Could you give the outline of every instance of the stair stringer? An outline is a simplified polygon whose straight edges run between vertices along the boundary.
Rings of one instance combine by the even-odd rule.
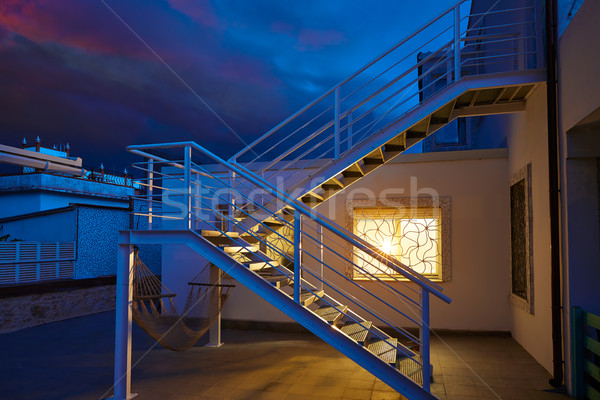
[[[370,153],[379,148],[397,136],[400,132],[408,129],[446,105],[454,101],[469,90],[480,90],[501,87],[540,83],[545,81],[544,70],[528,70],[519,72],[499,73],[464,77],[423,102],[413,110],[374,134],[360,145],[354,148],[336,160],[332,159],[310,175],[284,189],[285,191],[299,198],[311,191],[324,182],[336,176],[351,165],[365,157]],[[472,116],[467,111],[461,113],[461,117]],[[497,113],[512,112],[510,111],[499,111]],[[482,115],[479,112],[472,115]],[[452,121],[455,117],[447,122]]]
[[[333,328],[307,308],[294,302],[292,298],[272,286],[258,275],[230,257],[201,236],[192,231],[129,231],[129,243],[136,244],[185,244],[239,282],[296,321],[330,345],[361,366],[405,397],[412,399],[434,400],[438,399],[407,377],[338,330]]]

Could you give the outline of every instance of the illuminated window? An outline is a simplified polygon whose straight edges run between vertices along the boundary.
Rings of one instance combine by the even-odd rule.
[[[417,272],[435,280],[449,280],[450,276],[448,268],[449,262],[449,246],[444,241],[449,239],[449,221],[448,212],[444,212],[443,208],[449,209],[449,199],[445,198],[442,205],[420,199],[421,206],[410,206],[410,199],[396,199],[392,207],[389,200],[383,202],[375,201],[357,201],[362,204],[373,203],[374,207],[365,207],[354,205],[351,210],[353,232],[359,237],[395,258],[403,264]],[[353,279],[367,279],[368,273],[384,278],[389,275],[399,275],[383,263],[360,250],[353,249],[353,261],[356,265],[351,273]]]

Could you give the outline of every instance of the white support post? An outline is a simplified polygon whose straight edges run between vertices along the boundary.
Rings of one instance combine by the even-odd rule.
[[[340,90],[339,86],[335,88],[334,95],[334,155],[334,159],[338,160],[340,153],[340,108]]]
[[[324,288],[324,284],[323,280],[324,280],[323,274],[324,266],[324,255],[323,234],[323,226],[320,224],[318,224],[318,234],[319,246],[320,254],[319,258],[320,264],[320,275],[319,290],[323,290]]]
[[[216,298],[211,298],[211,303],[209,306],[211,310],[217,310],[218,312],[217,317],[215,322],[209,331],[209,341],[206,346],[209,347],[219,347],[223,345],[221,338],[221,300],[222,286],[216,286],[215,288],[217,292]],[[221,276],[220,269],[211,263],[210,267],[210,284],[221,285]]]
[[[455,82],[461,79],[461,68],[460,45],[460,3],[454,9],[454,70]]]
[[[184,153],[184,177],[185,205],[186,213],[184,219],[185,225],[185,229],[191,229],[191,217],[190,219],[191,211],[191,150],[191,146],[185,146]]]
[[[424,288],[421,289],[422,307],[422,321],[420,332],[421,347],[420,350],[422,361],[423,390],[430,392],[431,373],[430,354],[430,320],[429,297],[429,292]]]
[[[299,304],[300,301],[301,272],[301,213],[297,210],[295,210],[294,219],[294,288],[294,301]]]
[[[114,400],[128,400],[136,395],[131,393],[131,358],[132,336],[132,310],[131,308],[133,296],[133,275],[134,255],[133,246],[129,243],[119,243],[118,248],[116,294],[116,314],[115,337],[115,355],[114,378]]]
[[[152,230],[153,218],[153,197],[154,175],[154,160],[150,159],[148,161],[148,187],[147,191],[148,213],[148,230]]]

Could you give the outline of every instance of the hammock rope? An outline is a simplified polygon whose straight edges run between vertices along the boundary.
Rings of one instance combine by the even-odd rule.
[[[190,348],[209,330],[216,320],[233,287],[232,278],[210,263],[204,266],[197,276],[188,284],[189,288],[187,300],[182,312],[178,312],[175,300],[177,296],[162,283],[141,260],[136,248],[133,270],[133,293],[132,314],[133,318],[138,325],[165,348],[176,351],[183,351]]]

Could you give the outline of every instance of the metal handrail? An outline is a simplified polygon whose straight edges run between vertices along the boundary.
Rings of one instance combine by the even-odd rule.
[[[517,68],[526,69],[532,68],[529,57],[537,52],[534,37],[525,33],[531,26],[535,28],[535,17],[527,12],[535,9],[530,6],[497,10],[493,6],[485,12],[462,16],[460,10],[467,0],[461,0],[375,59],[273,128],[232,157],[228,161],[243,164],[261,176],[268,169],[271,178],[307,157],[314,161],[327,157],[332,151],[330,144],[334,142],[335,160],[347,153],[360,142],[366,140],[372,129],[383,130],[394,124],[387,119],[396,119],[414,109],[411,102],[420,102],[418,96],[429,88],[412,89],[414,85],[431,77],[440,68],[444,68],[447,85],[452,85],[462,79],[464,73],[456,68],[475,68],[482,64],[491,65],[506,61],[505,56],[520,59]],[[496,39],[492,45],[497,45],[499,34],[488,35],[480,34],[475,38],[470,38],[470,34],[486,29],[511,29],[515,26],[518,30],[508,35],[515,36],[510,41],[519,40],[527,50],[512,49],[500,55],[482,55],[465,60],[460,47],[468,47],[467,43],[477,40]],[[399,82],[425,65],[429,68],[413,79],[409,78],[402,88],[387,96],[376,105],[361,111],[356,115],[352,114]],[[481,26],[484,16],[518,13],[519,21],[512,23]],[[407,57],[425,49],[429,45],[441,46],[428,57],[408,67],[399,65],[407,62]],[[240,158],[268,138],[273,138],[273,145],[250,160],[241,162]],[[442,30],[426,34],[424,43],[407,45],[410,41],[441,20]],[[358,127],[363,132],[359,137],[355,131],[350,135],[351,129],[367,115],[375,117],[377,121],[369,123],[370,127]],[[391,59],[382,65],[378,63],[402,46],[407,49],[408,54],[397,59]],[[376,71],[376,76],[364,74],[366,82],[358,81],[357,77],[377,64],[384,67],[383,71]],[[400,69],[398,75],[380,85],[376,81],[396,67]],[[399,95],[401,104],[390,104],[384,116],[379,118],[374,113],[384,105],[393,102]],[[449,35],[454,27],[454,39],[443,44],[434,44],[442,39],[442,33]],[[350,87],[351,93],[341,96],[340,90],[354,80],[359,84]],[[465,71],[465,75],[482,74],[486,71]],[[437,53],[441,60],[428,65]],[[351,116],[353,121],[345,123],[341,120]],[[265,161],[264,165],[259,168],[252,164]],[[443,20],[452,16],[453,11],[455,17],[452,22]],[[342,138],[341,132],[348,132],[348,138]],[[325,117],[333,110],[334,114],[332,118]],[[460,27],[468,19],[466,29]],[[287,140],[294,145],[286,147]],[[363,90],[367,91],[362,94],[356,93]],[[341,106],[345,102],[353,103]],[[317,112],[308,114],[312,110]]]
[[[314,273],[307,269],[302,269],[319,279],[326,285],[355,304],[361,309],[367,312],[394,329],[400,334],[410,340],[420,343],[418,339],[404,329],[395,327],[389,320],[371,307],[363,303],[354,296],[332,285],[327,281],[317,277]],[[386,306],[393,310],[414,323],[420,325],[417,321],[409,315],[399,310],[384,300],[367,290],[361,285],[355,282],[352,282],[354,286],[366,292]],[[214,229],[220,232],[224,235],[227,235],[227,232],[215,224],[211,224],[211,229]],[[279,268],[276,265],[270,264],[270,266],[278,270],[285,275],[291,278],[291,277],[286,271]],[[213,210],[217,213],[224,219],[232,220],[233,218],[216,210]],[[348,280],[348,278],[343,276],[341,273],[330,266],[326,264],[327,268]],[[245,243],[240,241],[234,237],[230,237],[242,247],[245,247]],[[420,305],[413,300],[406,296],[406,300],[413,302],[416,306],[420,308]],[[284,238],[282,235],[273,230],[270,231],[282,238]],[[217,194],[213,191],[213,197],[199,196],[202,198],[213,198]],[[198,207],[196,208],[210,209],[209,205],[204,205],[204,207]],[[219,197],[219,199],[227,202],[227,198]],[[265,258],[262,260],[268,264],[270,260]],[[262,241],[265,245],[270,246],[269,242]],[[252,231],[248,229],[246,233],[252,234]],[[285,256],[286,253],[278,252],[280,255]],[[218,177],[212,176],[211,179],[219,179]],[[177,196],[182,192],[177,189]],[[308,253],[306,253],[312,257],[315,255]],[[270,248],[277,251],[278,249],[272,247]],[[240,208],[237,209],[243,212],[245,211]],[[397,293],[402,294],[402,293],[396,290]],[[385,340],[385,336],[380,339]],[[308,288],[305,284],[303,287]],[[403,299],[402,302],[407,304]],[[314,241],[316,239],[311,237]],[[378,277],[372,276],[376,279]],[[197,217],[202,220],[198,215]],[[207,187],[205,184],[203,187]],[[205,222],[209,221],[203,220]]]
[[[452,300],[441,292],[442,288],[434,282],[410,269],[391,256],[381,251],[371,244],[353,234],[334,222],[321,215],[314,210],[277,188],[254,173],[235,163],[230,163],[222,159],[213,153],[194,142],[189,141],[160,144],[135,145],[126,147],[128,151],[146,158],[154,157],[143,150],[150,149],[186,147],[192,148],[209,157],[263,190],[269,193],[287,205],[291,205],[304,215],[315,221],[335,234],[341,239],[356,247],[371,256],[385,261],[386,266],[449,304]],[[276,213],[271,210],[272,214]]]

